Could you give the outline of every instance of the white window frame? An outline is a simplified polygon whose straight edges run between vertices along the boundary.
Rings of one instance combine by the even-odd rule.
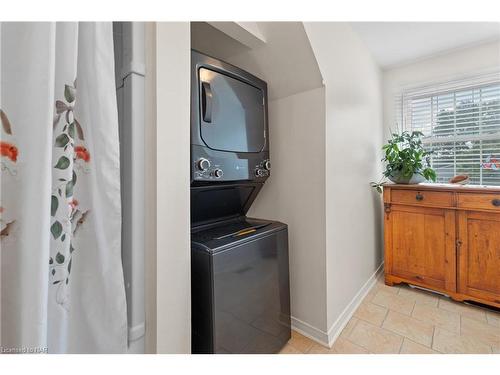
[[[500,69],[467,77],[458,77],[437,83],[430,83],[420,86],[405,88],[401,90],[399,95],[396,96],[396,113],[403,130],[412,131],[410,103],[413,100],[451,93],[459,91],[493,85],[500,84]],[[495,134],[481,135],[471,135],[455,136],[447,138],[434,136],[435,137],[426,137],[422,140],[423,145],[437,143],[447,141],[453,142],[468,141],[483,141],[500,139],[500,132]],[[454,162],[454,173],[456,176],[456,162]],[[480,170],[481,175],[480,180],[482,183],[482,167]]]

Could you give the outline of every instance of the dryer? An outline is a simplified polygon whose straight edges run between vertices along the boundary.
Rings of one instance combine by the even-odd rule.
[[[191,59],[191,184],[243,181],[255,181],[263,183],[269,177],[270,171],[267,96],[267,83],[237,67],[192,50]]]

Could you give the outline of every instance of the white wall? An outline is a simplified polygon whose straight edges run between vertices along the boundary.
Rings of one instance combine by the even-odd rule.
[[[253,205],[248,216],[277,220],[289,224],[289,251],[292,324],[296,327],[303,328],[304,324],[320,334],[326,332],[326,295],[325,218],[325,96],[323,88],[318,88],[269,102],[270,146],[270,154],[272,165],[271,177],[267,181]]]
[[[402,89],[418,86],[422,86],[433,83],[439,83],[461,78],[489,72],[500,69],[500,41],[497,41],[472,47],[457,50],[425,59],[420,61],[384,71],[383,76],[384,98],[384,121],[386,133],[389,127],[395,128],[396,121],[394,103],[394,98],[396,94],[401,92]]]
[[[305,28],[322,74],[326,89],[326,260],[327,286],[327,323],[330,341],[334,339],[367,288],[367,284],[382,262],[381,198],[369,185],[370,181],[379,180],[382,170],[380,149],[382,145],[382,94],[380,69],[365,46],[347,23],[305,23]]]
[[[146,144],[144,157],[145,163],[150,168],[145,168],[144,174],[145,178],[145,221],[144,225],[145,237],[144,261],[145,273],[145,353],[151,354],[156,353],[157,327],[156,316],[157,312],[156,307],[156,295],[157,291],[156,272],[156,251],[157,247],[156,234],[156,191],[156,103],[156,24],[148,21],[145,25],[145,66],[146,71],[145,82],[145,132],[144,136]]]
[[[152,235],[156,238],[146,250],[147,323],[154,326],[147,329],[147,350],[159,353],[191,353],[190,258],[190,177],[189,173],[190,151],[190,30],[188,22],[161,22],[148,25],[147,34],[148,55],[147,60],[146,84],[148,127],[154,127],[156,131],[147,133],[147,157],[151,164],[146,165],[147,170],[156,167],[156,176],[145,175],[156,180],[156,190],[150,186],[146,187],[147,191],[152,192],[146,204],[155,214],[147,213],[147,222],[156,228],[147,227],[146,235]],[[152,159],[150,147],[157,150]],[[152,279],[151,274],[157,275]]]

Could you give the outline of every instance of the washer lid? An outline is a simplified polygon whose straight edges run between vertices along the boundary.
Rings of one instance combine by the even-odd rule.
[[[210,226],[204,229],[192,232],[191,237],[192,244],[196,245],[211,253],[217,252],[244,242],[250,241],[260,237],[268,235],[273,232],[286,228],[286,225],[279,222],[242,217],[237,219]]]

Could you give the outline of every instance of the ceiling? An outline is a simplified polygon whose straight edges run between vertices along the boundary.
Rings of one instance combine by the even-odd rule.
[[[385,69],[404,64],[445,52],[489,41],[500,40],[500,23],[492,22],[352,22],[352,26],[369,49],[380,66]]]

